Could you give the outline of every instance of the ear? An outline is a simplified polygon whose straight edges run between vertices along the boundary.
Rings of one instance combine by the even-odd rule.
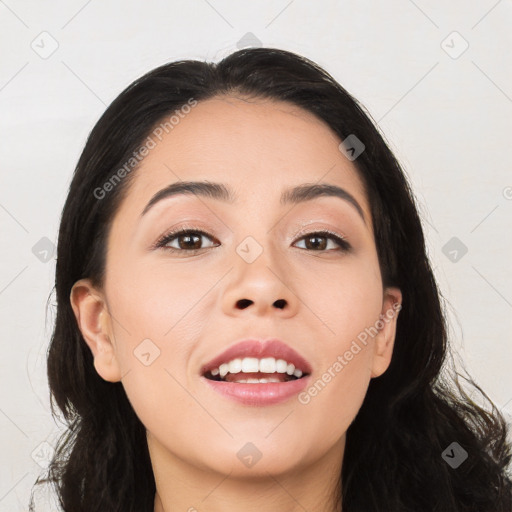
[[[121,381],[121,371],[116,355],[111,320],[103,294],[94,287],[89,279],[81,279],[74,284],[70,295],[70,300],[79,328],[85,341],[93,354],[95,370],[105,381],[116,382]]]
[[[380,316],[380,320],[376,325],[378,332],[375,337],[373,360],[371,367],[372,368],[371,377],[378,377],[384,373],[389,366],[392,356],[396,331],[397,320],[402,302],[402,294],[400,289],[395,287],[389,287],[384,289],[382,310]]]

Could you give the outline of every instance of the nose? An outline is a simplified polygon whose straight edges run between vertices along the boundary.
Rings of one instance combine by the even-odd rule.
[[[277,258],[272,258],[269,251],[264,251],[254,262],[248,263],[241,259],[237,261],[235,267],[232,271],[232,278],[224,292],[223,303],[224,313],[228,315],[255,315],[261,317],[267,315],[278,314],[282,317],[293,316],[297,310],[298,299],[294,290],[294,286],[282,265],[277,262]]]

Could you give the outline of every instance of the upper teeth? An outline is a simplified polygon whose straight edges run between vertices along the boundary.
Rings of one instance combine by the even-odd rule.
[[[266,373],[286,373],[289,375],[293,375],[298,378],[302,377],[303,372],[299,369],[296,369],[294,365],[282,359],[277,360],[272,357],[264,358],[260,359],[256,358],[247,357],[242,359],[238,358],[222,364],[217,368],[212,369],[210,373],[214,376],[219,375],[223,377],[228,373],[237,373],[241,372],[246,373],[255,373],[259,372]]]

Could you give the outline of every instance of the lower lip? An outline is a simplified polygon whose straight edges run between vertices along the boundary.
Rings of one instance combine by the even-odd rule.
[[[213,390],[226,397],[242,404],[247,405],[263,406],[276,404],[284,402],[302,391],[308,384],[310,376],[308,376],[288,382],[270,383],[255,383],[251,384],[245,383],[236,383],[221,381],[216,381],[201,377]]]

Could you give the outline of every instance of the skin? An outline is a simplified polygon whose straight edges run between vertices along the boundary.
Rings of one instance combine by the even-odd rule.
[[[363,402],[370,380],[384,373],[391,359],[398,313],[390,319],[307,405],[299,402],[296,396],[283,403],[264,407],[241,405],[212,391],[200,378],[200,367],[233,343],[246,338],[281,338],[306,358],[313,367],[312,382],[316,382],[361,333],[402,301],[399,288],[383,289],[367,196],[355,167],[338,148],[341,140],[320,120],[304,110],[284,102],[228,96],[202,101],[174,127],[142,161],[128,194],[114,218],[109,238],[104,289],[95,289],[87,278],[76,282],[70,298],[81,331],[92,352],[97,373],[108,382],[121,381],[138,416],[145,425],[156,484],[155,512],[207,510],[211,512],[278,510],[293,512],[301,510],[333,511],[332,497],[341,471],[346,432]],[[206,180],[230,185],[239,197],[233,204],[190,194],[163,199],[140,218],[142,210],[156,192],[179,180]],[[321,197],[296,205],[279,205],[280,191],[294,185],[319,182],[337,185],[351,193],[363,209],[366,225],[352,205],[336,197]],[[169,242],[180,253],[150,247],[163,233],[184,224],[207,231],[213,238],[203,237],[198,253],[186,252],[187,240]],[[304,235],[328,229],[346,237],[353,248],[342,252],[334,240],[322,237],[319,249],[305,240]],[[248,235],[254,238],[264,251],[253,263],[247,263],[235,250]],[[160,349],[160,355],[147,367],[133,353],[145,338]],[[236,453],[250,441],[263,455],[251,468],[241,463]],[[241,299],[248,299],[246,308],[236,306]],[[280,298],[285,307],[272,306]]]

